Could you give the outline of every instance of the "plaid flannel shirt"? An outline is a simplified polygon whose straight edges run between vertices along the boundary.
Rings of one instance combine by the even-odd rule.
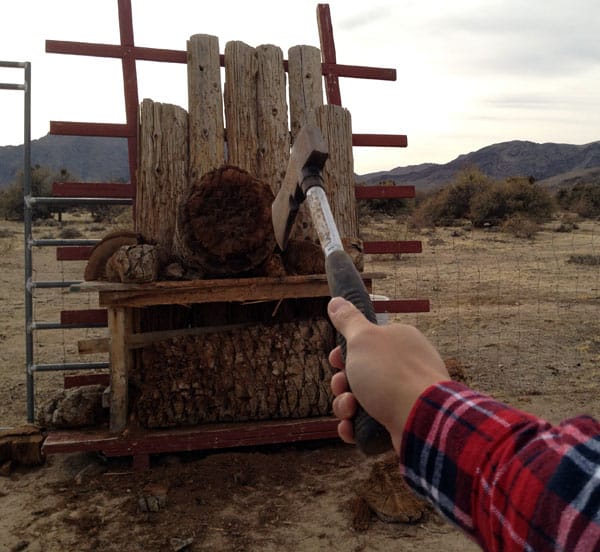
[[[422,394],[412,411],[404,433],[401,451],[401,470],[409,485],[420,495],[430,500],[443,515],[460,527],[486,551],[504,551],[523,550],[538,552],[549,550],[572,551],[600,551],[600,423],[584,416],[565,421],[556,427],[534,416],[512,408],[455,382],[444,382],[431,387]]]

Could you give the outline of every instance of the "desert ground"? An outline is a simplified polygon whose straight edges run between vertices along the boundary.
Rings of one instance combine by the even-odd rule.
[[[91,454],[53,455],[39,468],[18,467],[0,478],[0,551],[165,550],[313,551],[318,550],[441,550],[466,552],[479,549],[426,507],[408,523],[387,523],[374,516],[360,527],[356,523],[356,496],[378,459],[365,458],[351,447],[334,440],[328,441],[154,457],[150,471],[134,472],[128,459],[107,459]],[[532,239],[516,238],[493,229],[473,229],[467,224],[450,228],[411,230],[401,220],[381,215],[369,217],[362,239],[421,239],[424,253],[416,255],[367,256],[366,271],[386,273],[387,278],[375,281],[373,292],[393,298],[421,298],[431,300],[431,312],[390,317],[417,325],[437,345],[443,357],[460,366],[469,384],[500,399],[554,421],[582,413],[600,416],[600,321],[597,315],[600,302],[600,222],[583,220],[567,225],[559,215]],[[0,363],[0,427],[13,427],[26,422],[23,287],[23,239],[21,223],[0,221],[1,286]],[[103,335],[103,330],[39,331],[35,343],[37,362],[77,361],[77,339]],[[94,297],[70,293],[66,290],[36,291],[36,320],[57,320],[57,311],[83,304],[94,308]],[[34,275],[37,280],[81,279],[82,263],[56,263],[53,250],[40,248],[34,252]],[[37,237],[59,237],[67,228],[89,237],[106,233],[106,226],[86,222],[84,215],[37,228]],[[61,388],[60,373],[36,374],[36,405]],[[149,512],[139,505],[150,496],[164,497],[158,512]]]

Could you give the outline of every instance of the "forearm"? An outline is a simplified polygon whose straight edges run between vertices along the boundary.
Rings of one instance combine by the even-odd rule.
[[[543,420],[509,407],[459,384],[448,382],[431,387],[422,394],[412,411],[404,433],[401,451],[401,468],[409,484],[420,494],[430,499],[442,513],[468,533],[487,550],[537,550],[574,549],[573,544],[582,545],[582,541],[573,540],[583,536],[590,551],[600,540],[598,513],[600,506],[600,481],[594,474],[600,464],[600,426],[590,418],[580,418],[554,428]]]

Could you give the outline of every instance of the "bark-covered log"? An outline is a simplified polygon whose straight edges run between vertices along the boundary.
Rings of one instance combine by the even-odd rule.
[[[320,317],[300,321],[272,324],[256,324],[240,329],[196,336],[184,336],[157,343],[144,349],[142,355],[142,368],[130,375],[137,399],[132,407],[140,425],[150,428],[169,427],[210,422],[238,421],[309,417],[330,414],[332,397],[329,385],[331,370],[327,358],[328,353],[335,343],[334,330],[326,318]]]
[[[184,259],[188,265],[203,272],[208,276],[227,276],[249,271],[261,265],[272,253],[275,247],[275,242],[271,218],[271,207],[274,197],[269,185],[255,178],[245,171],[233,166],[225,166],[206,174],[198,181],[192,184],[188,195],[184,197],[180,210],[180,220],[179,233],[187,250]]]

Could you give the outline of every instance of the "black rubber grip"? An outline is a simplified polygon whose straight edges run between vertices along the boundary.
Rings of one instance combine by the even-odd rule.
[[[331,297],[341,296],[355,305],[370,322],[377,323],[376,315],[368,292],[361,277],[350,256],[345,251],[339,250],[332,253],[326,257],[326,271]],[[354,435],[358,448],[367,455],[374,455],[384,453],[392,448],[391,438],[386,428],[374,419],[359,405],[358,409],[353,421],[354,425]],[[338,341],[341,346],[343,357],[345,361],[347,348],[345,339],[338,331]]]

